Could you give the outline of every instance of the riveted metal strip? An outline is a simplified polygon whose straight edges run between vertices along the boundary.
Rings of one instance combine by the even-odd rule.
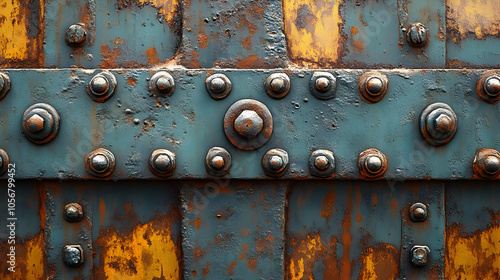
[[[310,175],[310,156],[313,151],[323,149],[332,151],[335,157],[336,166],[331,178],[360,178],[358,156],[372,147],[386,156],[387,168],[384,174],[377,174],[376,179],[468,179],[473,177],[472,163],[477,148],[500,149],[499,135],[491,132],[500,130],[500,106],[482,101],[476,93],[476,82],[485,71],[447,70],[395,70],[378,72],[388,77],[389,89],[385,97],[376,103],[367,103],[359,94],[358,78],[367,71],[357,70],[321,70],[333,73],[336,79],[335,97],[327,100],[316,99],[310,91],[310,79],[314,72],[298,70],[168,70],[175,80],[175,90],[170,97],[155,96],[148,90],[148,79],[154,74],[155,70],[111,70],[117,81],[115,93],[101,103],[91,99],[86,91],[87,84],[99,70],[60,70],[6,70],[11,80],[11,90],[0,103],[2,134],[1,146],[14,162],[24,162],[17,170],[19,178],[49,178],[66,179],[95,178],[96,172],[86,172],[85,156],[99,148],[105,148],[115,156],[115,170],[105,179],[158,178],[148,167],[149,156],[155,149],[166,149],[174,153],[176,166],[170,178],[210,178],[206,165],[206,153],[213,147],[223,147],[231,155],[232,165],[225,177],[238,178],[269,178],[262,166],[262,158],[269,149],[278,148],[287,152],[289,163],[281,178],[316,178]],[[240,99],[254,99],[265,105],[272,115],[273,129],[269,140],[254,150],[242,150],[234,146],[224,134],[223,119],[229,107]],[[51,142],[41,145],[32,143],[21,133],[21,120],[23,113],[29,106],[39,102],[47,103],[56,109],[60,117],[60,127],[57,135]],[[422,136],[420,114],[430,103],[447,103],[457,115],[457,130],[449,143],[439,146],[430,145]],[[205,79],[215,72],[224,74],[232,81],[232,91],[225,99],[214,100],[206,90]],[[272,98],[266,92],[264,82],[271,73],[287,73],[290,78],[290,92],[281,99]],[[442,117],[440,129],[447,129],[450,120]],[[377,90],[376,83],[370,90]]]

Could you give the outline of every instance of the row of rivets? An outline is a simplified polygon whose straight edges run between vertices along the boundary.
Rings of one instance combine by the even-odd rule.
[[[430,257],[430,250],[428,246],[418,245],[414,245],[410,251],[410,258],[411,262],[414,266],[421,267],[425,266],[427,264]],[[409,216],[412,221],[417,223],[426,221],[428,216],[427,207],[425,204],[418,202],[410,206],[409,211]]]
[[[80,266],[84,261],[84,253],[83,248],[79,245],[65,245],[62,250],[62,255],[63,261],[67,266],[74,267]],[[70,203],[65,205],[63,214],[64,218],[67,222],[73,223],[82,221],[84,216],[83,210],[82,206],[78,203]]]

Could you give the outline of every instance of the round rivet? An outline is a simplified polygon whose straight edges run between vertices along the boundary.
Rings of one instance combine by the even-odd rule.
[[[229,153],[226,149],[219,147],[212,147],[207,153],[205,162],[206,164],[206,169],[209,174],[215,176],[222,176],[228,174],[230,170],[231,164],[231,157]]]
[[[84,261],[83,248],[79,245],[67,245],[63,247],[62,254],[63,260],[66,265],[73,267],[80,266]]]
[[[206,78],[205,82],[207,91],[213,99],[217,100],[222,99],[226,97],[230,94],[232,88],[232,84],[228,77],[226,75],[222,74],[214,74]]]
[[[89,154],[85,156],[85,164],[88,175],[89,174],[96,177],[106,177],[110,175],[114,171],[115,167],[115,158],[113,154],[108,150],[103,148],[100,148],[95,150]]]
[[[374,179],[381,176],[386,172],[387,168],[387,160],[384,154],[377,150],[372,148],[362,152],[359,156],[358,165],[360,172],[361,177],[367,179]]]
[[[419,23],[413,23],[408,29],[406,36],[407,41],[411,46],[416,47],[422,47],[428,44],[429,38],[428,30],[427,29],[423,24]]]
[[[158,149],[153,151],[149,158],[148,164],[151,171],[156,175],[162,177],[166,177],[170,176],[174,172],[176,165],[176,161],[175,154],[168,150],[164,149]]]
[[[232,144],[241,149],[246,150],[254,150],[264,145],[268,141],[271,136],[273,128],[273,121],[271,113],[265,105],[259,101],[248,99],[236,101],[227,111],[224,118],[224,132]]]
[[[479,97],[485,101],[489,103],[496,103],[500,101],[500,73],[493,71],[489,71],[484,74],[477,80],[476,87],[476,92]]]
[[[422,267],[426,265],[428,261],[430,253],[430,249],[426,246],[420,246],[416,245],[418,246],[413,246],[411,250],[411,261],[413,265],[418,267]]]
[[[500,176],[500,153],[493,149],[486,149],[477,149],[475,157],[473,163],[473,169],[475,174],[481,178],[486,179],[494,179]]]
[[[389,87],[389,82],[386,76],[378,72],[372,72],[367,72],[361,75],[358,81],[358,87],[360,94],[361,98],[365,101],[369,103],[376,103],[383,99],[386,95],[388,91]]]
[[[83,210],[81,205],[77,203],[72,203],[65,205],[64,212],[64,217],[66,221],[71,222],[77,222],[82,220],[83,218]]]
[[[4,174],[7,171],[10,160],[8,154],[2,149],[0,149],[0,176]]]
[[[87,36],[87,32],[84,24],[82,23],[77,23],[79,24],[74,24],[69,27],[66,32],[65,39],[66,43],[71,46],[76,46],[81,45],[85,41]]]
[[[259,116],[255,111],[249,110],[245,110],[234,120],[234,126],[237,132],[241,135],[247,138],[253,138],[262,130],[264,121]]]
[[[272,74],[266,79],[265,84],[265,89],[269,96],[276,99],[280,99],[287,95],[290,89],[290,79],[287,74],[281,73],[275,73],[273,74]]]
[[[456,115],[450,106],[444,103],[434,103],[427,106],[423,111],[420,118],[420,127],[423,137],[431,144],[436,146],[445,144],[451,141],[457,130],[457,117]]]
[[[309,168],[311,175],[324,178],[330,177],[334,175],[335,169],[335,160],[333,152],[327,150],[323,150],[319,149],[321,150],[316,150],[312,152],[309,160]]]
[[[314,72],[311,78],[309,88],[312,94],[317,98],[321,100],[327,100],[335,97],[336,87],[336,80],[334,76],[330,73],[326,72]]]
[[[11,82],[9,77],[8,74],[0,72],[0,100],[1,100],[6,96],[9,91],[11,86]]]
[[[427,218],[427,208],[425,204],[421,203],[416,203],[412,205],[411,206],[409,210],[410,218],[415,222],[422,222],[426,220]]]
[[[117,84],[115,76],[108,71],[104,71],[95,75],[90,81],[87,88],[87,92],[90,97],[95,101],[100,103],[104,102],[108,99],[115,93]]]
[[[43,103],[38,103],[33,105],[26,109],[23,115],[22,120],[22,131],[25,136],[32,142],[37,144],[41,144],[48,143],[56,137],[58,132],[60,119],[59,115],[55,109],[51,106],[47,104]]]
[[[287,169],[289,164],[288,153],[281,149],[272,149],[267,152],[263,155],[262,163],[265,173],[269,176],[275,177],[279,177],[283,175]]]
[[[172,75],[165,71],[160,71],[156,73],[149,79],[149,89],[155,96],[162,97],[166,97],[172,95],[175,89],[175,82],[172,76]]]

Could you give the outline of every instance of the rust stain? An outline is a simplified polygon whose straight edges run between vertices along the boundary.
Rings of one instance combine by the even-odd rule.
[[[362,52],[364,48],[364,44],[360,41],[358,40],[354,40],[354,48],[356,52]]]
[[[191,53],[192,60],[191,58],[188,63],[189,64],[191,68],[200,68],[202,67],[201,62],[197,60],[200,56],[194,49]]]
[[[398,250],[391,244],[382,243],[366,249],[360,257],[361,268],[359,277],[356,279],[382,279],[387,280],[398,279],[399,275],[400,258]]]
[[[156,64],[161,62],[156,51],[155,47],[151,47],[147,49],[146,52],[148,59],[149,63],[152,64]]]
[[[202,33],[198,35],[198,45],[200,49],[204,49],[207,48],[208,44],[208,36],[204,33]]]
[[[29,67],[43,67],[45,62],[43,41],[45,32],[44,25],[44,14],[45,0],[11,0],[9,1],[3,1],[0,5],[0,67],[26,68]]]
[[[359,33],[359,28],[358,28],[354,26],[351,28],[351,33],[354,37],[357,33],[358,31]]]
[[[341,240],[342,238],[343,252],[344,252],[340,260],[340,264],[341,268],[340,277],[339,279],[343,280],[347,280],[351,279],[352,273],[352,268],[354,261],[351,262],[350,257],[350,251],[352,239],[352,236],[350,232],[352,225],[353,201],[351,197],[351,191],[352,187],[350,186],[348,189],[347,198],[346,196],[347,206],[341,226],[342,230]]]
[[[196,228],[198,231],[201,225],[201,220],[199,216],[198,218],[196,218],[194,222],[193,223],[193,224]]]
[[[233,260],[228,266],[226,274],[229,275],[234,275],[234,269],[237,264],[237,262]]]
[[[127,84],[131,86],[133,86],[137,85],[137,80],[133,77],[128,77],[127,80]]]
[[[259,261],[255,258],[250,258],[248,261],[248,268],[252,271],[254,271],[257,266],[258,262]]]
[[[116,64],[116,60],[120,53],[120,49],[118,48],[114,48],[112,52],[109,46],[103,44],[100,48],[100,52],[103,58],[99,65],[100,68],[115,68]]]
[[[471,0],[467,1],[463,0],[446,0],[447,8],[447,32],[453,37],[453,41],[456,43],[470,35],[474,35],[478,39],[482,39],[500,34],[500,13],[498,13],[498,8],[500,4],[498,0]]]
[[[500,211],[496,213],[490,212],[492,220],[488,228],[468,234],[463,232],[460,224],[455,223],[446,228],[445,253],[445,279],[500,279]]]
[[[202,273],[204,278],[206,278],[210,271],[211,262],[207,262],[205,268],[202,268]]]
[[[180,214],[178,209],[172,207],[168,214],[157,216],[150,221],[144,224],[138,223],[128,232],[117,231],[112,227],[105,231],[101,230],[100,234],[95,241],[95,251],[99,253],[100,264],[94,267],[94,279],[136,279],[139,277],[145,279],[181,279],[180,261],[182,256],[180,246],[180,239],[174,240],[171,228],[175,222],[180,219]]]
[[[0,252],[2,252],[2,257],[4,258],[0,264],[0,279],[24,280],[27,279],[47,279],[46,271],[45,242],[43,231],[42,231],[32,237],[24,240],[16,238],[15,251],[15,273],[7,270],[8,265],[6,262],[8,258],[7,254],[9,254],[11,245],[7,241],[0,243]]]
[[[255,55],[251,55],[246,58],[238,60],[236,64],[236,68],[244,69],[257,68],[265,68],[265,61],[254,54]]]
[[[336,1],[319,0],[315,1],[301,0],[283,0],[285,32],[287,40],[288,52],[291,59],[296,63],[303,66],[316,67],[335,66],[339,60],[342,43],[341,29],[343,22],[339,8],[343,1],[342,0]]]
[[[329,191],[325,197],[324,198],[321,204],[321,217],[325,217],[328,221],[330,218],[331,214],[334,207],[335,199],[336,199],[336,195],[334,191]]]

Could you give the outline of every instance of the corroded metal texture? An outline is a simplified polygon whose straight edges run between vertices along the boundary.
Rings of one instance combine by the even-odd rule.
[[[283,279],[283,259],[285,212],[285,203],[286,185],[279,183],[267,181],[254,182],[219,180],[210,182],[186,182],[181,190],[183,218],[183,229],[184,279]]]

